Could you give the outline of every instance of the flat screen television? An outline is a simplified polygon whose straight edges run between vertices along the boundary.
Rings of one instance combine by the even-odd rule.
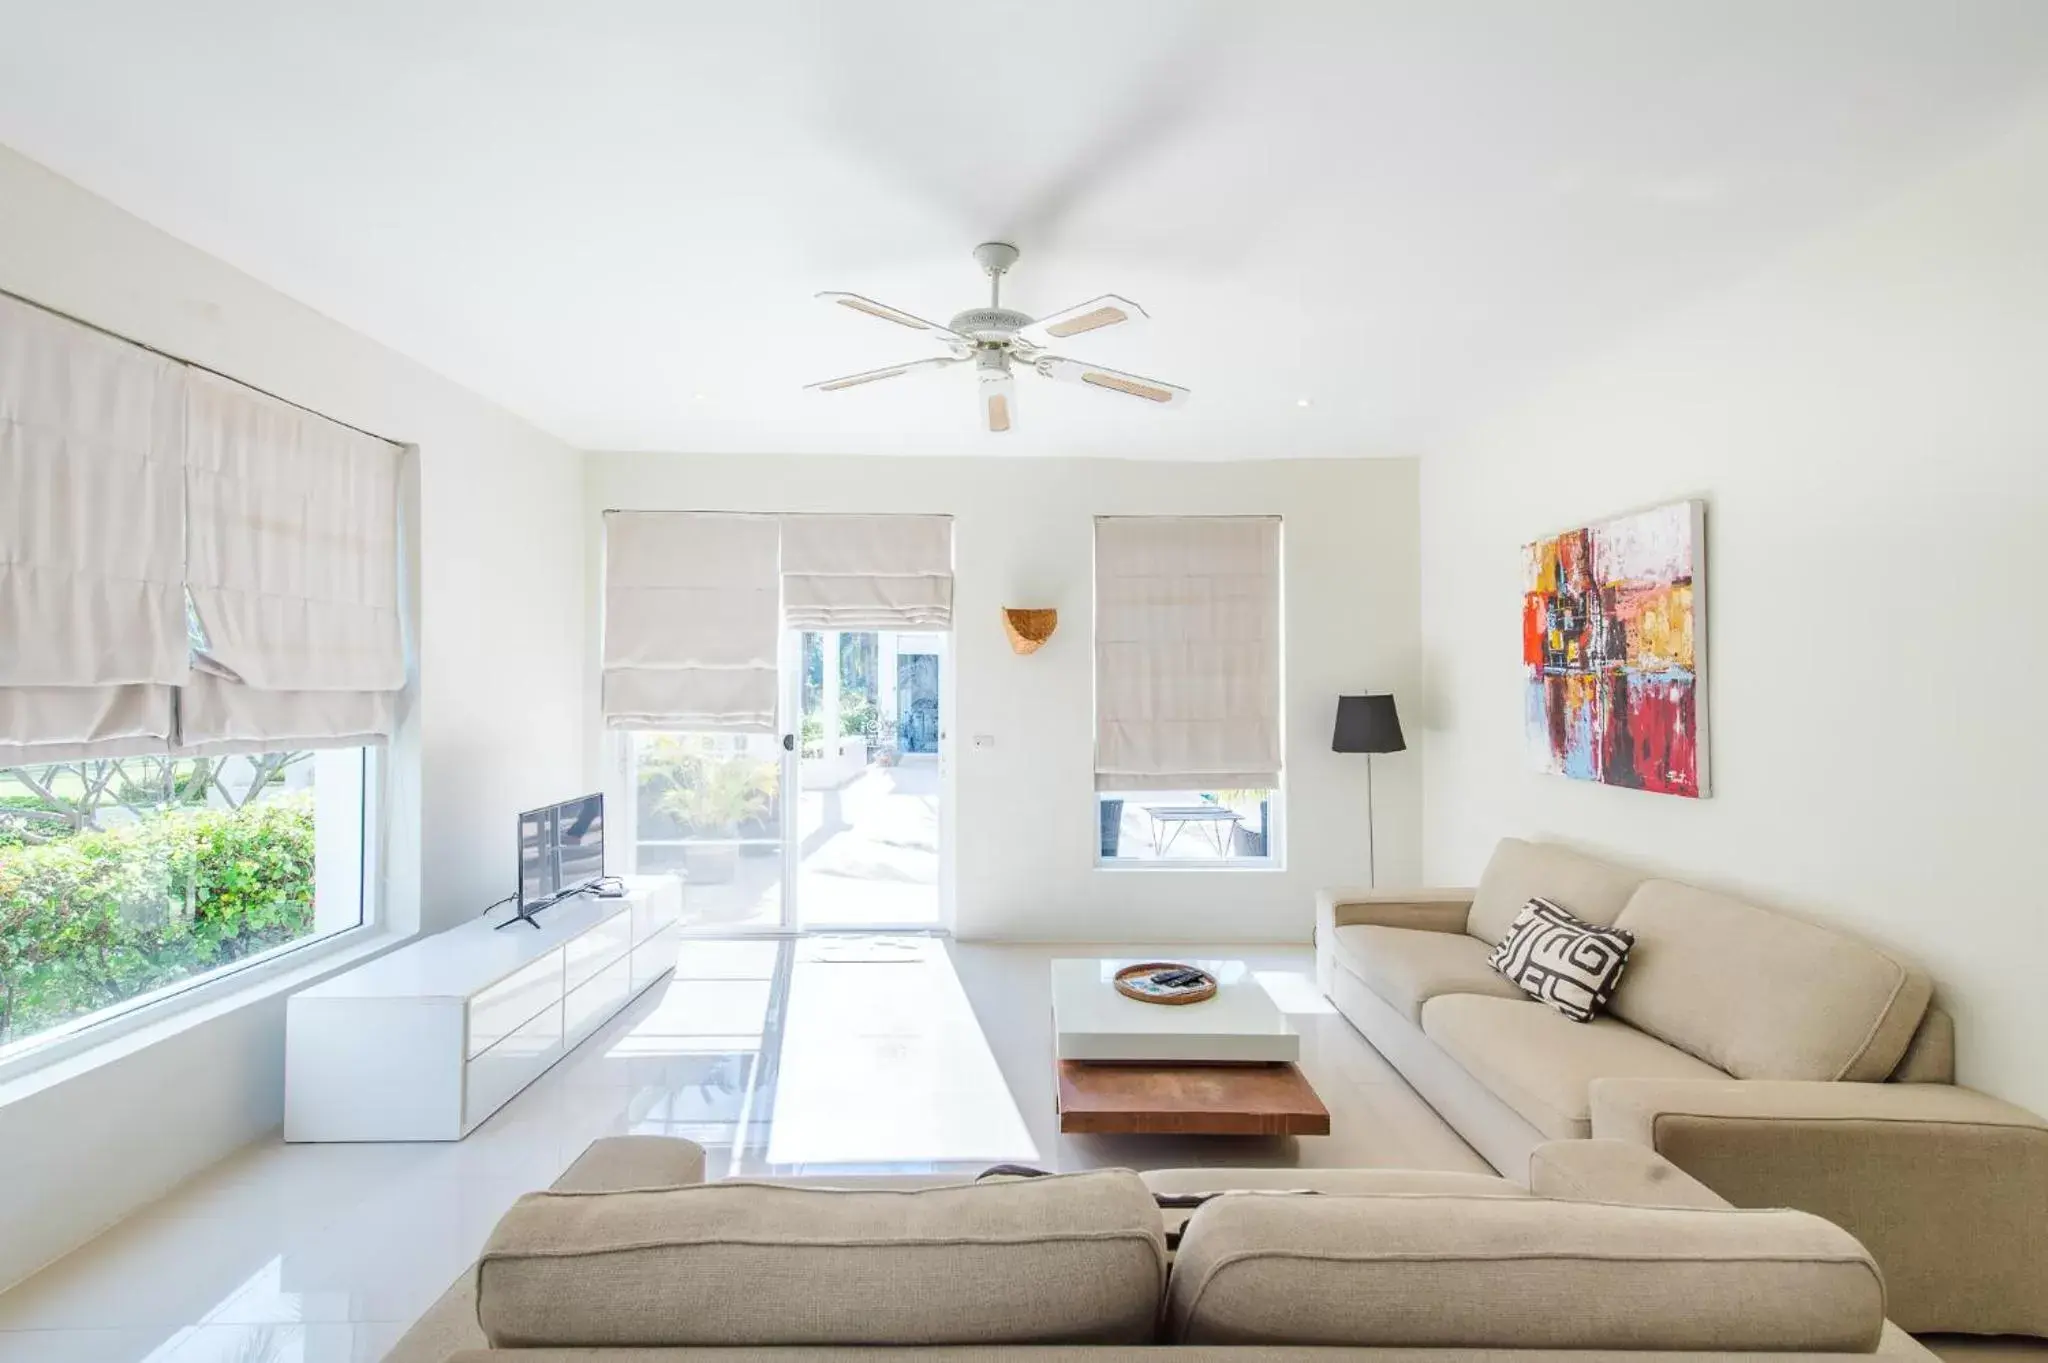
[[[603,878],[604,856],[604,799],[599,792],[519,814],[518,823],[518,872],[517,919],[531,920],[541,909],[588,888]]]

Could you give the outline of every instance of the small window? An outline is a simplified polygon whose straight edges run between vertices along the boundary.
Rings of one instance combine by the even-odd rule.
[[[1280,792],[1273,790],[1224,790],[1220,791],[1162,791],[1099,793],[1100,835],[1099,859],[1104,864],[1277,864]]]
[[[0,1058],[151,1003],[207,979],[364,922],[364,827],[369,753],[361,748],[200,758],[136,757],[0,768]]]

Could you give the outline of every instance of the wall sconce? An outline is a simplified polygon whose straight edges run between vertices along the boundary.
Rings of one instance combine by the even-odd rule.
[[[1036,652],[1054,633],[1057,623],[1057,611],[1053,609],[1033,609],[1003,608],[1004,627],[1014,653],[1022,656]]]

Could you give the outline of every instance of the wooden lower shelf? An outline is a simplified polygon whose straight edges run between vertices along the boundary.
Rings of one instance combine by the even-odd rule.
[[[1059,1130],[1067,1134],[1328,1135],[1330,1130],[1329,1112],[1295,1064],[1195,1065],[1162,1065],[1058,1061]]]

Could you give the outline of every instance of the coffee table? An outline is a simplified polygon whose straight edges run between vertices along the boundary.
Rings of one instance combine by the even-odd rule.
[[[1059,1119],[1061,1132],[1105,1134],[1320,1135],[1330,1132],[1329,1113],[1298,1068],[1299,1037],[1242,961],[1191,961],[1219,979],[1217,995],[1189,1006],[1151,1004],[1121,996],[1113,986],[1114,973],[1130,958],[1058,959],[1051,963]]]

